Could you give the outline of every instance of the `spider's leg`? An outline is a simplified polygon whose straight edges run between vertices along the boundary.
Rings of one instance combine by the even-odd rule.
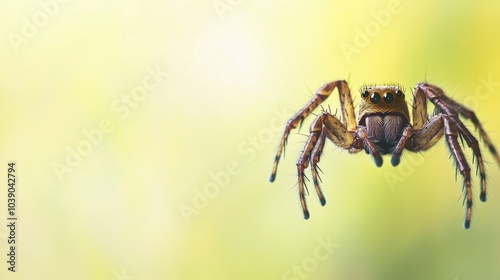
[[[376,166],[378,167],[382,166],[383,162],[382,156],[373,142],[369,137],[366,127],[361,126],[356,130],[357,137],[355,137],[361,139],[368,149],[368,153],[371,154],[374,160]]]
[[[445,134],[446,141],[451,153],[455,160],[456,165],[463,178],[463,183],[465,194],[466,210],[464,226],[466,228],[470,228],[470,223],[472,207],[472,201],[470,169],[458,140],[459,132],[457,125],[448,115],[441,113],[433,117],[423,124],[419,130],[415,131],[409,141],[407,141],[405,148],[413,152],[424,151],[435,145],[442,137]]]
[[[421,84],[415,86],[413,94],[413,129],[414,131],[411,139],[406,144],[406,149],[416,152],[420,151],[424,151],[432,147],[440,140],[444,133],[443,128],[444,126],[441,114],[436,115],[429,119],[427,113],[427,96]]]
[[[490,152],[492,154],[500,168],[500,157],[495,147],[483,128],[481,124],[477,118],[474,112],[464,107],[460,107],[462,108],[456,110],[461,114],[461,115],[467,119],[470,119],[475,126],[479,131],[479,133],[485,144],[487,145]]]
[[[466,207],[466,211],[464,225],[466,229],[470,227],[471,214],[472,210],[472,194],[470,172],[470,168],[467,162],[464,154],[458,141],[458,136],[459,132],[455,122],[451,120],[448,115],[442,115],[444,123],[446,142],[447,142],[451,152],[453,155],[459,171],[463,177],[464,181],[465,197]]]
[[[474,111],[468,108],[443,94],[441,98],[444,102],[448,104],[454,109],[462,116],[467,119],[471,121],[479,132],[480,137],[482,138],[485,144],[494,157],[498,165],[500,166],[500,157],[496,149],[491,140],[482,126]],[[463,133],[467,141],[469,132],[464,133],[459,125],[459,130]],[[435,86],[429,85],[428,86],[432,87],[436,90],[442,90]],[[475,142],[474,141],[470,139],[471,142]]]
[[[485,174],[483,162],[477,141],[467,129],[459,118],[458,113],[453,104],[459,104],[453,101],[444,94],[443,90],[436,86],[427,84],[418,84],[415,88],[415,95],[425,95],[439,110],[443,114],[437,115],[442,117],[446,141],[455,161],[457,167],[463,178],[463,184],[465,192],[466,211],[464,225],[466,229],[470,227],[471,214],[472,210],[472,193],[470,173],[470,167],[466,160],[465,156],[458,140],[458,136],[463,136],[467,142],[468,146],[472,148],[480,174],[481,182],[481,200],[485,201],[486,185]]]
[[[464,225],[465,228],[469,228],[472,208],[472,196],[470,172],[470,168],[467,162],[461,146],[458,140],[460,133],[456,123],[452,119],[450,116],[441,113],[433,117],[423,124],[419,130],[415,131],[409,141],[407,141],[405,148],[413,152],[424,151],[435,145],[441,138],[445,134],[446,141],[451,153],[455,160],[456,165],[463,178],[463,184],[465,193],[466,211]]]
[[[292,129],[296,128],[301,122],[328,97],[335,88],[338,88],[341,104],[343,110],[344,122],[348,123],[348,128],[355,127],[351,130],[354,130],[356,125],[354,117],[354,109],[350,92],[347,82],[343,80],[339,80],[327,84],[318,89],[316,93],[307,104],[294,115],[286,124],[284,132],[277,150],[269,180],[272,182],[275,180],[278,165],[280,158],[288,137]]]
[[[412,105],[413,109],[412,111],[413,125],[413,129],[416,131],[420,129],[428,120],[427,109],[427,98],[425,94],[421,89],[420,91],[418,86],[417,84],[413,93],[413,101]]]
[[[325,131],[324,133],[325,128],[323,128],[323,130],[311,154],[311,171],[314,185],[320,201],[320,202],[323,207],[326,203],[326,200],[324,196],[320,187],[319,183],[321,180],[318,174],[318,170],[319,168],[317,164],[319,163],[320,159],[324,146],[326,137],[325,136]]]
[[[322,115],[321,115],[315,119],[311,125],[310,130],[310,134],[303,150],[302,151],[296,164],[297,168],[298,178],[298,184],[299,196],[304,217],[304,219],[309,219],[309,214],[305,197],[305,180],[304,170],[308,167],[311,155],[311,153],[316,147],[321,138],[322,124],[320,120]],[[322,192],[320,198],[321,200]]]
[[[486,175],[483,160],[477,139],[475,138],[460,120],[459,120],[457,116],[454,120],[457,124],[460,132],[464,137],[466,141],[468,146],[472,149],[475,156],[476,163],[478,167],[479,172],[481,189],[480,198],[481,201],[486,201]],[[487,145],[490,152],[496,160],[498,165],[500,166],[500,158],[495,148],[490,139],[483,128],[481,124],[473,111],[469,109],[457,102],[444,95],[443,98],[447,104],[450,104],[462,116],[467,119],[471,120],[477,130],[479,130],[479,134],[485,144]]]
[[[427,84],[420,84],[415,87],[417,92],[421,91],[426,94],[430,101],[445,114],[449,116],[451,120],[455,123],[460,133],[466,141],[468,146],[472,149],[473,153],[479,173],[481,190],[480,195],[480,200],[484,202],[486,199],[486,174],[483,160],[477,139],[469,131],[458,117],[458,113],[467,118],[470,118],[476,127],[480,130],[480,134],[483,139],[500,165],[500,159],[499,159],[495,149],[473,112],[445,95],[442,89],[436,86]]]
[[[414,131],[412,137],[406,143],[405,148],[411,151],[416,152],[423,151],[427,150],[436,144],[442,137],[444,133],[444,125],[443,121],[442,114],[438,114],[427,121],[420,127],[420,129]]]
[[[313,176],[313,180],[321,205],[325,205],[326,201],[319,185],[317,170],[317,164],[320,160],[320,156],[324,146],[326,138],[330,140],[336,145],[342,148],[346,149],[350,148],[354,138],[351,132],[349,132],[343,123],[331,114],[325,112],[318,116],[311,125],[309,137],[302,152],[301,153],[297,162],[299,196],[305,219],[308,219],[309,215],[305,198],[305,182],[304,171],[308,166],[310,161]]]
[[[453,122],[455,122],[461,135],[463,135],[468,146],[472,149],[475,161],[479,172],[481,193],[480,191],[480,200],[484,202],[486,201],[486,175],[483,158],[482,157],[478,142],[477,140],[470,132],[460,120],[458,117],[454,117],[450,117]]]
[[[398,142],[398,143],[395,148],[393,154],[392,153],[391,163],[393,166],[397,166],[400,162],[401,156],[406,144],[407,140],[411,138],[413,132],[413,128],[411,126],[407,126],[402,132],[402,136]]]
[[[322,121],[321,122],[323,126],[322,132],[319,139],[314,148],[311,154],[311,170],[314,184],[322,206],[326,205],[326,201],[321,190],[319,182],[320,181],[317,170],[319,168],[317,164],[320,160],[320,158],[325,142],[326,137],[336,145],[344,149],[348,149],[352,148],[352,144],[354,140],[353,133],[349,132],[346,128],[344,124],[340,122],[337,118],[332,115],[328,113],[324,113],[318,121]]]

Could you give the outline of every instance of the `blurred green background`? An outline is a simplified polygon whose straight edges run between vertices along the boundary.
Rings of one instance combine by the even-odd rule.
[[[493,141],[500,147],[498,108],[500,104],[500,30],[500,4],[496,1],[234,1],[101,1],[44,0],[24,2],[0,1],[0,171],[0,224],[7,224],[6,187],[7,162],[15,161],[18,169],[18,258],[16,274],[6,270],[7,226],[0,226],[0,279],[449,279],[500,279],[500,172],[492,156],[484,149],[489,185],[489,202],[481,203],[478,198],[478,179],[474,176],[474,210],[471,230],[464,230],[461,184],[443,141],[424,154],[405,153],[400,167],[394,168],[387,163],[379,169],[365,153],[351,155],[327,143],[321,164],[326,206],[321,208],[312,189],[309,198],[311,218],[303,221],[296,189],[295,161],[305,142],[311,117],[300,131],[292,134],[275,183],[267,182],[271,165],[284,124],[326,81],[348,78],[354,94],[363,83],[397,82],[407,87],[407,102],[414,83],[426,81],[442,86],[448,94],[475,110]],[[327,102],[334,112],[339,105],[336,93]]]

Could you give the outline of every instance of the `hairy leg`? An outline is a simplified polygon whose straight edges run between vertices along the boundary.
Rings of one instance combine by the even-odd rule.
[[[316,93],[312,99],[290,119],[287,123],[282,137],[278,147],[269,180],[271,182],[275,181],[279,161],[287,141],[287,139],[292,129],[294,129],[302,123],[305,118],[325,100],[326,100],[336,87],[338,89],[341,106],[343,121],[349,131],[354,131],[356,128],[356,123],[353,103],[349,87],[346,81],[342,80],[338,80],[327,84],[318,89]]]
[[[407,142],[411,137],[413,132],[413,128],[411,126],[407,126],[403,131],[400,139],[393,152],[391,160],[391,164],[396,167],[400,162],[401,156]]]
[[[372,155],[374,162],[377,167],[381,167],[383,163],[383,160],[381,155],[379,151],[374,143],[369,136],[366,127],[361,126],[356,130],[355,139],[355,145],[359,145],[361,146],[355,148],[360,148],[365,146],[368,150],[368,153]]]
[[[438,114],[430,119],[421,126],[418,130],[414,131],[412,137],[406,143],[405,148],[411,151],[415,152],[424,151],[435,145],[442,137],[444,133],[444,125],[443,121],[442,114]]]
[[[418,86],[417,84],[413,93],[412,112],[413,124],[413,128],[416,132],[417,131],[428,121],[427,108],[427,97],[423,91],[418,89],[419,84]]]
[[[313,176],[313,180],[321,205],[325,205],[326,201],[319,185],[319,181],[317,171],[317,166],[327,137],[330,140],[336,145],[345,149],[349,149],[354,140],[353,133],[348,131],[346,127],[342,122],[332,115],[328,113],[322,113],[311,124],[309,137],[302,152],[301,153],[297,162],[298,182],[299,196],[305,220],[309,218],[309,213],[306,202],[305,195],[306,188],[304,171],[311,161],[311,169]]]
[[[479,133],[485,144],[494,157],[498,165],[500,166],[500,158],[495,147],[482,126],[474,111],[468,108],[454,100],[450,98],[444,94],[443,90],[436,86],[428,84],[423,85],[433,91],[435,96],[441,99],[445,103],[447,104],[457,112],[463,117],[471,121],[479,132]],[[459,127],[461,133],[463,128]],[[467,137],[465,133],[463,134]],[[473,140],[470,141],[473,142]]]
[[[313,180],[314,185],[321,205],[323,206],[326,204],[326,200],[320,187],[320,182],[321,180],[318,173],[318,168],[321,172],[321,170],[318,165],[321,157],[325,142],[326,138],[326,133],[327,128],[323,127],[321,134],[315,146],[311,153],[310,166],[311,164],[311,172]]]
[[[465,192],[466,211],[464,225],[466,229],[470,227],[471,214],[472,210],[472,193],[470,173],[470,168],[467,162],[464,154],[458,141],[458,129],[455,123],[451,120],[449,116],[443,115],[444,126],[446,138],[450,150],[453,155],[458,168],[462,176],[464,181],[463,181]]]
[[[480,193],[480,201],[486,201],[486,174],[483,160],[477,139],[474,137],[459,118],[458,114],[470,119],[479,130],[481,136],[500,165],[500,160],[493,145],[473,112],[457,102],[446,96],[442,89],[434,85],[426,84],[420,84],[415,87],[415,94],[425,94],[430,101],[444,114],[448,116],[452,122],[456,125],[459,133],[465,140],[468,146],[472,149],[477,168],[479,172],[481,192]]]

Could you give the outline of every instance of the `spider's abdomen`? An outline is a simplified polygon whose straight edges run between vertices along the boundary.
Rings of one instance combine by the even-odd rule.
[[[408,121],[405,117],[400,114],[396,113],[377,113],[375,114],[371,114],[364,117],[364,123],[367,129],[368,135],[375,145],[381,154],[391,154],[396,146],[402,135],[403,129],[408,125]],[[367,150],[366,146],[364,150]]]

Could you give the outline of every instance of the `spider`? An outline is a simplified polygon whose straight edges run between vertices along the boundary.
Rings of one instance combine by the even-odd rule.
[[[461,120],[460,116],[471,121],[496,161],[500,166],[500,158],[494,146],[479,121],[474,112],[447,96],[442,89],[437,86],[426,83],[418,83],[413,90],[412,123],[410,121],[410,116],[403,88],[397,84],[363,86],[360,90],[360,98],[357,121],[354,110],[353,101],[348,83],[344,80],[337,80],[320,87],[310,101],[288,121],[276,153],[269,182],[275,181],[279,161],[291,130],[302,124],[305,118],[309,115],[337,88],[339,93],[342,120],[325,110],[316,117],[310,127],[310,133],[297,162],[299,196],[304,218],[308,220],[309,214],[305,197],[305,179],[304,170],[310,165],[313,182],[321,205],[325,205],[326,201],[319,184],[318,165],[326,139],[350,153],[356,153],[363,150],[372,157],[376,166],[380,167],[383,163],[383,155],[391,155],[391,164],[396,167],[400,162],[403,150],[414,152],[426,151],[437,143],[443,136],[454,159],[458,170],[463,178],[464,199],[466,206],[464,224],[465,229],[470,227],[472,204],[471,169],[462,150],[463,139],[471,149],[480,180],[480,200],[486,202],[486,175],[483,158],[477,141]],[[427,104],[428,100],[435,106],[435,114],[430,117],[427,113]],[[462,141],[462,147],[458,140],[459,136]]]

